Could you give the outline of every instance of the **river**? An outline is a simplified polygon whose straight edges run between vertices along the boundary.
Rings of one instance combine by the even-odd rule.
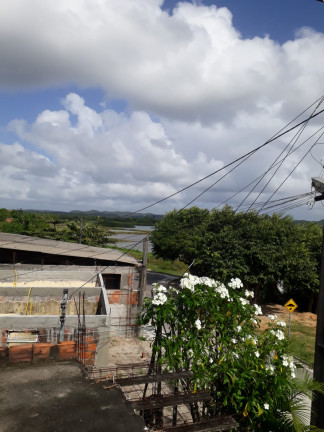
[[[131,248],[134,250],[138,250],[143,252],[143,240],[148,234],[142,232],[144,231],[148,232],[153,231],[154,227],[152,226],[135,226],[135,228],[124,228],[112,229],[111,231],[114,233],[113,238],[117,239],[117,241],[114,245],[121,248]],[[148,244],[148,252],[152,252],[152,246],[150,242]]]

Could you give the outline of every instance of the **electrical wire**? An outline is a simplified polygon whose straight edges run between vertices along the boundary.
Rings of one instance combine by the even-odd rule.
[[[259,198],[271,181],[282,165],[283,163],[286,159],[293,151],[293,149],[298,140],[301,136],[307,126],[309,122],[310,121],[306,121],[301,127],[300,129],[288,144],[285,149],[289,147],[291,143],[291,147],[287,152],[286,156],[282,159],[280,163],[272,174],[270,178],[266,183],[262,189],[254,200],[246,211],[247,212],[251,209],[253,205]],[[323,96],[313,111],[312,114],[313,115],[323,102],[324,99]],[[282,153],[281,153],[275,162],[276,162],[279,157],[280,157]],[[269,170],[273,167],[273,164],[272,164]],[[253,189],[254,191],[254,188],[258,185],[255,185]]]
[[[216,208],[219,208],[225,204],[251,185],[258,180],[264,176],[267,172],[266,172],[264,173],[263,173],[259,176],[246,185],[237,192],[218,205]],[[300,148],[305,144],[318,133],[322,130],[324,129],[324,125],[315,132],[291,151],[290,155],[297,151]],[[273,166],[274,167],[278,165],[283,159],[278,160]],[[319,144],[318,142],[317,145]]]
[[[305,154],[302,158],[295,166],[288,175],[280,184],[272,194],[266,202],[267,203],[278,191],[288,179],[300,164],[310,152],[312,148],[316,145],[318,141],[324,134],[324,132],[323,132],[318,139],[312,146]],[[259,212],[261,211],[263,207],[260,208]]]
[[[130,213],[125,215],[125,218],[135,214],[152,207],[171,198],[188,189],[194,186],[225,169],[246,157],[253,154],[270,143],[288,133],[305,123],[316,117],[324,112],[324,109],[315,114],[300,122],[294,126],[285,131],[283,130],[291,124],[309,109],[324,96],[318,99],[301,113],[292,120],[286,125],[276,134],[261,145],[231,162],[219,169],[196,181],[172,194],[168,195],[168,196],[156,201],[149,205]]]

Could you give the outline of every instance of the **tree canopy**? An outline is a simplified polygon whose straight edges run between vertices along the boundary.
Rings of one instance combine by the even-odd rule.
[[[255,212],[243,213],[235,213],[231,207],[226,206],[221,210],[202,210],[195,207],[178,212],[174,211],[167,214],[157,225],[151,236],[154,254],[165,259],[173,260],[178,258],[189,265],[194,261],[191,269],[194,274],[205,275],[219,280],[228,281],[234,275],[240,278],[247,287],[254,290],[257,301],[264,300],[271,301],[276,300],[283,293],[291,296],[294,292],[294,298],[303,309],[310,309],[313,303],[314,293],[318,292],[321,248],[321,230],[317,224],[311,223],[296,225],[291,217],[282,217],[278,215],[259,215]]]

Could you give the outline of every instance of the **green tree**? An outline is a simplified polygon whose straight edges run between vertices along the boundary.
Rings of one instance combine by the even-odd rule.
[[[162,220],[156,224],[156,228],[151,234],[150,239],[153,245],[153,253],[158,257],[169,260],[174,260],[178,258],[189,265],[197,257],[202,239],[204,225],[209,213],[207,209],[199,209],[197,206],[192,208],[183,210],[180,212],[174,210],[166,214]]]
[[[275,214],[271,216],[258,214],[254,212],[245,213],[235,213],[231,207],[226,206],[221,210],[214,210],[210,212],[196,208],[186,210],[182,213],[174,211],[167,214],[157,226],[151,237],[153,245],[153,252],[160,257],[173,260],[178,258],[188,264],[194,261],[192,271],[198,275],[205,275],[221,280],[228,281],[234,275],[242,279],[245,285],[254,291],[257,302],[265,301],[282,300],[278,287],[282,288],[286,296],[297,291],[301,309],[309,309],[318,290],[318,281],[321,245],[321,236],[319,227],[315,224],[296,225],[291,217],[281,217]],[[188,220],[187,215],[194,216]]]
[[[11,217],[11,212],[8,210],[4,208],[1,208],[0,211],[0,222],[7,220],[5,219]]]

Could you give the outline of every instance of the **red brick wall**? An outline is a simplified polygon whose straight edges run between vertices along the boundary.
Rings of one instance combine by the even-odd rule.
[[[81,350],[83,359],[78,358],[78,349],[76,341],[72,340],[68,340],[55,344],[49,342],[29,343],[8,347],[7,346],[6,335],[3,339],[2,347],[0,347],[0,364],[5,364],[10,363],[14,364],[27,363],[32,363],[49,360],[63,361],[72,360],[83,360],[84,364],[90,365],[94,365],[95,361],[98,339],[98,335],[97,331],[88,330],[83,343],[79,348],[79,353]]]

